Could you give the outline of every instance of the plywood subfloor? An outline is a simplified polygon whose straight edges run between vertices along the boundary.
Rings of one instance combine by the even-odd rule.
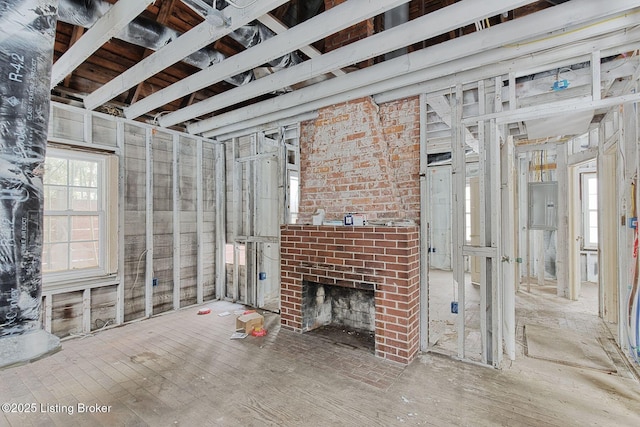
[[[532,324],[527,324],[523,327],[526,341],[526,352],[527,356],[573,366],[595,369],[610,373],[618,373],[612,360],[604,350],[600,342],[591,336],[571,331]]]
[[[336,426],[497,426],[501,425],[518,426],[640,426],[640,385],[634,380],[589,369],[584,369],[523,357],[501,370],[481,367],[434,355],[423,355],[407,367],[377,359],[370,352],[331,343],[322,337],[280,330],[278,315],[264,314],[268,336],[261,338],[229,339],[235,328],[234,316],[217,316],[238,307],[224,301],[205,305],[214,311],[208,315],[197,315],[198,306],[101,332],[85,338],[65,341],[60,352],[40,361],[0,372],[0,402],[37,404],[36,413],[0,413],[1,426]],[[64,413],[45,411],[55,405],[77,409],[79,403],[90,405],[97,404],[111,407],[108,413]]]

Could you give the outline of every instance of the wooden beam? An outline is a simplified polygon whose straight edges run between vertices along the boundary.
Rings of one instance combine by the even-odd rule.
[[[307,21],[232,57],[188,77],[147,97],[136,105],[125,109],[125,117],[132,119],[189,93],[202,89],[225,79],[273,60],[342,29],[357,23],[364,19],[381,13],[410,0],[351,0],[333,8]],[[210,108],[204,108],[209,111],[200,112],[207,103],[203,101],[191,107],[172,113],[163,126],[167,127],[212,111]],[[285,70],[260,81],[279,81],[278,77]],[[275,20],[264,19],[275,26]],[[276,83],[277,89],[285,87]]]
[[[204,225],[203,208],[204,204],[203,200],[204,196],[203,185],[203,141],[200,137],[196,143],[196,236],[197,253],[196,270],[196,300],[198,304],[204,303],[204,266],[205,258],[203,252],[203,241]]]
[[[162,25],[166,25],[171,15],[170,14],[176,0],[164,0],[161,5],[156,18],[156,22]],[[144,82],[140,82],[135,88],[130,90],[125,102],[128,106],[136,102],[139,96],[143,86]],[[146,48],[142,56],[141,60],[149,56],[153,51],[153,50]]]
[[[443,33],[462,24],[471,23],[483,16],[490,16],[534,0],[489,0],[482,2],[475,2],[471,0],[465,0],[448,7],[348,45],[279,72],[273,75],[230,90],[185,109],[174,112],[162,118],[161,126],[169,126],[253,98],[259,95],[269,93],[347,66]],[[305,40],[305,33],[318,30],[317,26],[334,28],[334,23],[340,21],[344,22],[344,7],[348,7],[353,2],[346,2],[288,31],[291,38]],[[318,19],[336,11],[340,11],[339,15],[327,23],[326,19]],[[206,120],[194,125],[197,129],[203,129],[203,124]],[[129,116],[125,109],[127,117],[132,118],[137,116]]]
[[[466,118],[462,121],[466,123],[471,123],[478,120],[486,120],[495,119],[499,123],[509,123],[519,121],[536,119],[553,116],[565,113],[592,110],[597,110],[603,108],[610,108],[619,105],[630,103],[640,102],[640,94],[632,94],[602,99],[597,101],[587,101],[576,99],[572,99],[528,107],[520,108],[513,111],[506,111],[489,114],[472,118]]]
[[[145,230],[146,252],[144,295],[145,303],[145,317],[151,317],[153,314],[153,273],[154,242],[153,225],[153,214],[154,210],[153,195],[153,130],[150,128],[145,128],[145,167],[146,180],[145,191]]]
[[[568,57],[588,60],[594,45],[599,46],[603,52],[612,55],[632,49],[640,40],[640,30],[636,29],[610,35],[602,36],[619,26],[635,25],[636,17],[620,15],[616,18],[608,18],[600,24],[586,28],[582,31],[568,32],[538,44],[528,44],[517,51],[498,47],[478,55],[472,55],[433,65],[423,65],[439,55],[465,48],[466,40],[458,39],[444,43],[436,49],[428,48],[408,54],[407,58],[398,58],[316,85],[319,88],[304,88],[304,95],[299,91],[217,116],[225,121],[233,116],[241,117],[235,120],[203,132],[203,136],[210,137],[235,133],[241,133],[243,129],[298,116],[321,108],[374,94],[377,104],[425,93],[430,93],[448,88],[460,81],[474,81],[507,73],[516,69],[527,69],[532,65]],[[599,37],[596,41],[585,39],[593,35],[594,27]],[[407,61],[410,69],[401,68]]]
[[[54,87],[70,73],[86,60],[90,55],[101,47],[106,42],[117,34],[127,25],[151,4],[155,0],[130,0],[118,2],[114,5],[72,46],[52,65],[51,80],[51,88]]]
[[[157,15],[156,20],[157,22],[163,24],[167,24],[171,16],[172,10],[177,0],[163,0]]]
[[[272,31],[277,34],[281,34],[287,31],[288,29],[283,23],[276,18],[270,14],[266,14],[259,18],[258,19],[260,22]],[[309,58],[313,58],[321,55],[322,53],[317,49],[310,45],[299,47],[299,50],[309,57]],[[347,74],[340,69],[336,69],[331,72],[336,76]]]
[[[246,122],[250,126],[260,120],[271,121],[277,116],[286,117],[290,112],[284,110],[300,106],[300,110],[308,111],[337,102],[336,98],[345,100],[354,95],[356,88],[363,88],[358,95],[364,96],[373,94],[367,86],[376,84],[400,87],[407,74],[411,74],[410,81],[415,83],[450,75],[456,77],[460,70],[466,70],[550,48],[556,47],[562,38],[572,43],[621,25],[635,25],[638,17],[622,15],[605,21],[601,25],[593,25],[571,32],[564,30],[555,37],[524,44],[515,48],[504,48],[505,40],[522,41],[557,31],[570,23],[577,25],[602,17],[601,3],[594,0],[586,0],[584,8],[577,9],[566,3],[520,19],[495,26],[480,33],[475,33],[436,45],[321,83],[226,113],[187,126],[189,133],[198,133],[229,126],[230,130],[219,133],[229,133],[240,122]],[[335,52],[354,53],[373,36],[278,73],[279,75],[317,60],[322,60]],[[611,0],[616,2],[613,14],[632,7],[632,0]],[[229,94],[259,82],[254,82],[224,93]],[[405,28],[400,26],[388,31]],[[399,80],[387,82],[395,77]]]
[[[428,184],[426,175],[428,170],[427,134],[425,125],[427,122],[427,109],[426,94],[420,94],[420,124],[419,128],[420,136],[420,238],[420,350],[425,352],[430,349],[429,340],[430,331],[429,306],[429,281],[428,277],[429,269],[429,258],[428,254],[429,240],[429,227],[428,208],[430,201],[428,195]]]
[[[466,174],[464,139],[460,127],[463,114],[463,97],[462,84],[457,84],[455,96],[452,100],[452,116],[454,116],[451,129],[452,149],[452,188],[453,192],[452,209],[452,251],[453,277],[457,285],[457,294],[458,312],[456,320],[457,332],[458,356],[461,360],[466,358],[466,302],[463,249],[465,238],[463,230],[465,229],[464,221],[465,215],[464,199]]]
[[[86,97],[84,101],[85,108],[92,110],[130,88],[174,64],[194,52],[208,45],[275,8],[286,2],[288,0],[265,0],[256,3],[250,7],[243,9],[236,9],[232,7],[225,8],[221,13],[232,23],[228,26],[214,27],[210,22],[206,20],[178,38],[160,49]]]
[[[68,47],[68,49],[72,47],[80,38],[84,33],[85,29],[84,27],[80,26],[74,26],[73,29],[70,41]],[[69,87],[73,71],[70,73],[65,77],[63,85],[66,87]]]
[[[180,135],[174,134],[172,143],[173,159],[172,179],[173,225],[173,306],[174,310],[178,310],[181,305],[181,213],[181,204],[180,181],[181,168],[180,145]]]
[[[591,62],[592,80],[592,100],[596,101],[601,99],[601,62],[600,51],[594,51],[592,54]]]
[[[452,126],[451,119],[451,105],[442,94],[436,97],[428,97],[427,102],[440,117],[444,123],[450,127]],[[471,133],[466,126],[463,126],[465,144],[472,148],[474,152],[478,153],[478,141]]]
[[[191,93],[191,94],[184,97],[183,98],[180,105],[180,108],[184,108],[189,106],[189,105],[193,104],[194,99],[195,101],[196,92]]]

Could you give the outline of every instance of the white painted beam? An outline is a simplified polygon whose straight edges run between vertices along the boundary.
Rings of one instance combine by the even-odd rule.
[[[591,63],[592,79],[592,100],[596,101],[601,99],[601,55],[600,51],[593,51],[590,63]]]
[[[318,116],[317,110],[311,112],[307,112],[296,116],[262,124],[252,127],[239,130],[231,133],[218,135],[216,139],[220,141],[226,141],[236,137],[248,135],[252,133],[285,127],[290,125],[309,120],[315,120]]]
[[[118,282],[116,290],[116,308],[115,323],[119,325],[124,323],[125,313],[125,267],[125,210],[126,178],[125,161],[122,160],[125,154],[125,125],[123,121],[116,121],[116,134],[117,154],[119,158],[118,165],[118,187],[117,191],[118,215],[117,219],[118,245],[118,272],[117,274]]]
[[[427,102],[440,117],[445,124],[450,127],[452,126],[451,119],[451,106],[443,95],[439,95],[439,96],[427,98]],[[464,134],[465,144],[472,148],[474,152],[478,153],[478,141],[471,133],[465,125],[463,130]]]
[[[181,306],[181,211],[181,203],[180,180],[181,172],[180,137],[176,134],[173,135],[172,146],[173,159],[172,166],[172,180],[173,238],[173,309],[178,310]]]
[[[457,292],[458,312],[456,321],[457,331],[458,355],[459,359],[466,359],[466,294],[463,249],[465,237],[464,235],[465,201],[464,197],[465,191],[466,173],[464,139],[460,126],[463,115],[463,95],[462,84],[457,84],[455,96],[452,101],[452,115],[456,116],[452,123],[451,131],[452,147],[452,187],[453,193],[451,219],[452,217],[452,251],[451,260],[453,267],[453,279],[457,286]]]
[[[409,45],[436,36],[472,23],[481,17],[492,16],[532,2],[531,0],[488,0],[481,2],[470,0],[465,0],[377,34],[335,50],[292,67],[250,83],[230,90],[179,111],[163,116],[158,120],[161,125],[167,127],[238,103],[327,73],[332,71]],[[199,133],[207,129],[210,121],[204,120],[189,126],[189,133]],[[300,30],[306,30],[306,24],[300,24]],[[310,88],[316,88],[320,85],[314,85]]]
[[[556,160],[557,164],[556,177],[558,188],[557,232],[556,257],[555,261],[556,265],[557,295],[563,297],[570,298],[572,285],[569,281],[570,269],[568,261],[570,258],[569,251],[572,246],[569,243],[569,169],[567,164],[568,150],[568,143],[559,143],[556,149]],[[599,56],[598,58],[598,69],[599,67]]]
[[[197,260],[196,267],[196,300],[198,304],[204,303],[204,265],[203,242],[204,226],[203,207],[204,203],[203,200],[204,195],[203,188],[203,141],[199,138],[196,143],[196,232]]]
[[[117,2],[75,43],[52,65],[51,88],[53,88],[97,50],[119,32],[151,4],[155,0],[129,0]]]
[[[221,13],[232,22],[229,27],[214,27],[206,20],[178,38],[155,52],[97,90],[87,96],[84,100],[85,109],[94,109],[123,92],[181,60],[192,53],[210,44],[260,16],[287,2],[287,0],[262,0],[245,9],[225,8]]]
[[[550,62],[575,55],[576,58],[585,55],[587,60],[594,47],[604,51],[616,52],[632,50],[640,39],[640,30],[634,29],[603,37],[602,35],[637,24],[637,17],[632,13],[624,13],[617,16],[604,18],[601,22],[570,31],[554,31],[546,26],[553,17],[546,14],[549,19],[537,20],[542,12],[518,19],[518,25],[510,26],[506,23],[485,30],[480,34],[473,34],[449,41],[325,82],[271,100],[265,101],[218,116],[219,122],[210,123],[205,127],[216,130],[203,132],[204,136],[211,137],[267,122],[290,117],[337,103],[344,102],[373,94],[385,93],[376,102],[383,102],[425,92],[437,91],[455,85],[457,81],[475,81],[521,68],[527,68],[541,62]],[[498,40],[490,51],[474,54],[465,50],[465,55],[458,58],[446,58],[450,53],[465,48],[470,38],[484,36],[499,29],[501,37],[508,38],[521,27],[530,25],[542,27],[553,36],[537,41],[506,48]],[[433,59],[441,55],[445,58],[440,62]],[[572,11],[565,13],[565,19],[570,19]],[[585,20],[572,21],[580,26]],[[561,24],[556,23],[552,28],[560,28]]]
[[[574,166],[592,160],[596,160],[598,153],[597,147],[592,147],[586,150],[578,152],[569,156],[567,162],[568,166]]]
[[[488,114],[483,116],[470,117],[463,120],[463,123],[471,124],[479,120],[483,120],[496,119],[497,123],[501,124],[519,121],[538,119],[567,113],[610,108],[619,105],[631,103],[640,102],[640,93],[636,93],[607,98],[596,101],[585,101],[580,98],[576,99],[572,99],[528,107],[520,108],[513,111],[506,111]]]
[[[216,298],[220,300],[225,297],[226,281],[226,263],[229,261],[225,259],[227,241],[226,240],[226,212],[227,200],[226,196],[227,176],[225,168],[226,158],[225,159],[226,147],[222,144],[218,144],[214,147],[215,153],[215,161],[214,165],[215,173],[215,199],[216,203],[215,216],[215,240],[216,244],[215,249],[215,292]]]
[[[429,268],[429,258],[428,254],[429,240],[428,207],[430,202],[427,192],[427,158],[428,160],[426,126],[419,126],[420,138],[420,243],[420,350],[424,352],[429,351],[429,342],[430,328],[429,313],[430,309],[429,302],[429,282],[428,278]],[[427,109],[426,94],[420,94],[420,124],[427,123]]]
[[[124,109],[125,117],[134,118],[187,94],[207,87],[223,80],[271,61],[342,29],[347,28],[363,20],[377,15],[395,7],[410,0],[350,0],[314,17],[309,20],[236,55],[186,78],[145,98],[129,107]],[[201,112],[208,101],[202,101],[162,117],[161,125],[167,127],[191,118],[199,116],[208,111]],[[275,81],[279,80],[281,72],[276,73]],[[279,89],[287,84],[270,90]],[[254,87],[250,84],[245,86]]]
[[[471,82],[492,76],[504,74],[525,75],[535,74],[534,68],[554,69],[569,64],[584,62],[590,60],[592,47],[597,46],[602,49],[603,55],[608,56],[630,51],[637,47],[640,32],[635,30],[617,34],[600,36],[616,29],[618,24],[625,28],[625,23],[616,20],[598,26],[598,40],[589,40],[579,33],[566,35],[555,40],[556,48],[549,40],[543,45],[522,51],[517,55],[512,55],[506,50],[495,50],[482,55],[481,58],[471,57],[462,61],[455,61],[450,65],[456,65],[468,71],[457,72],[453,71],[450,75],[443,74],[435,79],[423,79],[424,72],[414,72],[396,77],[389,82],[376,83],[372,89],[377,103],[383,103],[427,92],[432,93],[439,91],[447,92],[456,81]],[[624,75],[629,63],[623,65],[612,75]],[[582,79],[579,70],[575,70],[578,80]],[[468,66],[467,63],[477,61],[477,65]],[[443,68],[434,66],[433,70]],[[496,62],[490,62],[493,56]],[[545,64],[541,68],[538,64]],[[590,73],[586,78],[590,80]],[[522,72],[513,72],[518,69]],[[532,88],[527,89],[532,92]]]
[[[153,314],[153,277],[154,273],[153,268],[153,247],[154,243],[153,226],[153,211],[154,207],[153,200],[153,142],[152,129],[148,128],[145,131],[146,172],[145,211],[145,230],[146,252],[144,295],[145,301],[145,317],[151,317]]]
[[[272,31],[277,34],[281,34],[288,30],[288,29],[285,25],[270,14],[266,14],[258,18],[260,22]],[[310,45],[303,46],[298,49],[310,58],[313,58],[321,55],[322,53],[317,49]],[[337,69],[331,72],[336,76],[347,74],[340,69]]]

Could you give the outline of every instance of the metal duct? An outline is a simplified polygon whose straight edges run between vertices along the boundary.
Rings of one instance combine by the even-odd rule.
[[[0,342],[0,366],[27,361],[59,348],[59,341],[42,330],[40,316],[42,282],[41,269],[43,242],[43,167],[47,140],[50,94],[49,88],[56,27],[56,0],[22,0],[0,5],[0,72],[3,77],[0,81]]]
[[[275,36],[276,34],[260,22],[256,21],[249,25],[244,25],[228,35],[244,47],[249,48],[258,44]],[[222,0],[182,0],[186,5],[206,19],[208,14],[217,9],[221,10],[226,2]],[[303,61],[294,51],[268,63],[270,67],[282,68],[292,66]]]
[[[275,36],[275,33],[258,21],[254,23],[255,24],[242,26],[228,35],[246,48],[252,47]],[[294,51],[268,63],[269,66],[279,68],[283,68],[293,66],[303,61]]]
[[[384,29],[386,30],[403,24],[409,21],[409,2],[403,4],[384,13]],[[385,60],[387,60],[407,54],[407,49],[408,48],[404,47],[388,53],[384,55]]]
[[[174,30],[142,16],[138,16],[115,37],[121,40],[156,51],[165,45],[178,38],[181,34]],[[88,28],[94,25],[96,21],[108,11],[111,6],[108,2],[100,0],[59,0],[58,19],[63,22]],[[204,69],[225,59],[225,55],[213,49],[204,48],[186,57],[183,61],[200,69]],[[250,70],[225,80],[229,83],[238,86],[245,84],[254,79],[254,75]]]

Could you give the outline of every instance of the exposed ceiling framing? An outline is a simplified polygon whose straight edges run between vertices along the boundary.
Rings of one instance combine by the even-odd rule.
[[[427,79],[443,78],[447,74],[468,72],[491,63],[515,60],[524,55],[545,54],[550,48],[544,36],[555,32],[558,38],[571,39],[565,31],[582,32],[575,42],[603,36],[603,32],[587,29],[596,20],[632,11],[632,18],[618,17],[618,28],[634,27],[633,17],[637,17],[637,0],[609,0],[606,5],[596,0],[565,1],[527,0],[411,0],[349,0],[326,10],[323,0],[237,0],[234,7],[223,0],[60,0],[61,8],[73,10],[86,6],[91,19],[59,18],[56,37],[55,60],[52,72],[52,95],[55,100],[94,109],[107,108],[124,116],[211,137],[237,130],[240,122],[255,123],[291,117],[344,99],[346,94],[376,94],[408,88]],[[325,49],[328,38],[365,20],[376,23],[374,34],[334,50]],[[382,15],[403,4],[410,17],[408,21],[385,31],[380,26]],[[384,54],[406,48],[407,55],[385,60]],[[615,82],[609,80],[603,88],[605,97]],[[440,97],[440,108],[447,109],[447,101]]]

